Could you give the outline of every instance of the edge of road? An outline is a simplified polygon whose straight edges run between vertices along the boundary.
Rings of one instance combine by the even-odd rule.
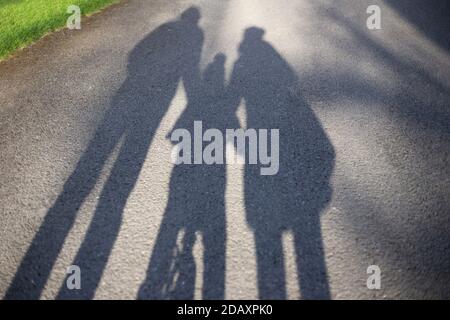
[[[71,32],[82,32],[83,28],[79,30],[72,30],[68,29],[66,24],[51,31],[45,33],[37,39],[30,42],[24,43],[14,50],[2,57],[0,57],[0,66],[6,62],[18,58],[22,55],[27,53],[31,49],[44,41],[49,39],[51,35],[60,33],[64,31]],[[89,23],[101,14],[106,12],[116,7],[127,4],[130,0],[114,0],[108,4],[93,11],[81,15],[82,19],[83,17],[82,23]]]

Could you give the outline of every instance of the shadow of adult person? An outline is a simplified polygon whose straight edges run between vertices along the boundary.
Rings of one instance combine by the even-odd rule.
[[[130,53],[128,61],[128,76],[112,100],[111,104],[88,146],[71,175],[65,183],[62,191],[44,219],[43,223],[34,238],[6,294],[6,299],[35,299],[39,298],[66,237],[75,220],[77,212],[97,181],[105,162],[117,147],[118,154],[107,180],[103,187],[94,215],[82,244],[72,264],[81,267],[82,277],[82,285],[80,290],[68,290],[64,283],[58,295],[59,299],[89,299],[93,297],[121,225],[122,213],[128,197],[135,184],[144,161],[150,144],[159,124],[176,92],[178,83],[182,80],[188,97],[198,88],[199,74],[199,64],[203,43],[203,33],[198,24],[200,13],[197,8],[191,7],[182,13],[180,18],[162,25],[145,37]]]
[[[246,103],[247,127],[255,129],[279,129],[279,148],[280,160],[278,173],[274,175],[261,175],[260,167],[256,165],[246,165],[244,183],[246,216],[249,224],[253,230],[256,248],[259,298],[264,299],[286,299],[286,282],[282,240],[284,232],[291,232],[294,240],[300,291],[303,299],[324,299],[329,298],[328,280],[321,234],[320,214],[329,201],[332,193],[329,181],[334,164],[334,150],[318,119],[300,94],[298,77],[281,55],[263,38],[264,30],[256,27],[247,28],[239,48],[240,55],[233,68],[228,91],[230,102],[234,107],[238,106],[243,97]]]
[[[202,299],[223,299],[225,290],[225,208],[224,201],[226,177],[224,161],[224,149],[216,151],[217,158],[210,163],[194,164],[179,163],[175,166],[171,175],[168,203],[147,270],[147,276],[138,293],[138,299],[194,299],[197,266],[194,261],[193,248],[196,241],[203,244],[203,274]],[[201,94],[189,102],[185,110],[175,125],[171,140],[180,129],[187,133],[185,137],[193,147],[194,121],[201,121],[202,130],[214,129],[220,140],[221,133],[228,127],[233,128],[238,125],[237,119],[224,101],[224,70],[225,56],[219,53],[212,63],[208,65],[204,73]],[[194,163],[195,154],[179,149],[177,157],[182,156],[190,163]],[[203,150],[210,143],[203,142]],[[217,144],[224,144],[223,140]]]

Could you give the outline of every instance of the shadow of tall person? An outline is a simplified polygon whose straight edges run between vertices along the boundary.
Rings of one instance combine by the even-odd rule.
[[[225,243],[226,239],[224,198],[226,177],[223,153],[217,149],[217,155],[223,159],[210,164],[179,164],[174,167],[171,177],[168,203],[154,247],[147,271],[147,276],[138,293],[138,299],[194,299],[196,274],[199,266],[195,264],[193,250],[195,241],[203,245],[203,274],[202,299],[223,299],[225,290]],[[224,70],[225,56],[219,53],[204,72],[201,94],[189,102],[185,110],[175,125],[172,135],[179,129],[190,133],[189,141],[193,146],[194,121],[202,121],[202,130],[214,129],[225,133],[225,128],[238,126],[237,120],[223,98],[224,90]],[[195,155],[191,153],[188,158],[193,163]],[[203,148],[210,143],[203,142]],[[187,150],[180,150],[178,156]]]
[[[286,299],[286,280],[282,241],[283,233],[289,232],[293,234],[300,290],[303,299],[329,298],[328,280],[321,235],[320,214],[330,200],[332,191],[329,182],[334,164],[334,150],[318,119],[301,96],[298,88],[299,80],[293,70],[277,51],[263,38],[264,29],[253,27],[246,30],[243,40],[239,48],[240,55],[234,66],[228,90],[231,104],[236,108],[243,97],[246,103],[247,127],[257,129],[279,129],[279,149],[280,157],[279,170],[276,175],[261,175],[259,165],[246,165],[244,182],[245,196],[245,205],[247,220],[253,230],[256,248],[259,297],[263,299]]]
[[[68,290],[64,283],[57,298],[66,299],[88,299],[93,298],[100,279],[121,225],[122,213],[128,197],[135,184],[156,130],[176,92],[179,81],[183,81],[188,98],[194,94],[199,82],[199,64],[203,43],[203,33],[198,24],[200,13],[197,8],[192,7],[183,12],[179,19],[162,25],[145,37],[130,53],[128,63],[128,76],[112,100],[111,104],[88,146],[51,209],[47,213],[41,226],[34,238],[6,294],[5,299],[35,299],[39,298],[66,237],[75,220],[77,212],[97,181],[105,162],[117,147],[118,154],[99,198],[95,212],[86,235],[73,263],[81,268],[82,276],[82,285],[80,290]]]

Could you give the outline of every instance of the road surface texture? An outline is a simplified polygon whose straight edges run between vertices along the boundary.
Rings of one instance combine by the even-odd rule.
[[[450,298],[450,51],[447,1],[342,0],[258,0],[200,1],[128,0],[82,20],[82,30],[63,30],[48,36],[0,65],[0,296],[6,299],[211,299],[299,299],[355,299]],[[173,144],[169,139],[175,128],[192,129],[194,119],[202,122],[204,128],[232,128],[280,129],[280,169],[276,176],[260,176],[260,165],[175,165],[170,161]],[[366,25],[368,5],[380,5],[382,30],[369,30]],[[71,264],[81,267],[81,290],[68,290],[66,270]],[[369,290],[366,284],[370,264],[381,269],[381,289]],[[227,145],[227,158],[234,147]]]

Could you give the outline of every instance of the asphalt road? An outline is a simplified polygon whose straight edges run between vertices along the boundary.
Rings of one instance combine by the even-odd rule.
[[[304,298],[359,299],[450,298],[450,59],[446,2],[391,1],[259,0],[200,1],[128,0],[82,20],[82,29],[55,32],[0,65],[0,296],[9,299],[94,299],[175,298],[210,299]],[[277,176],[261,176],[257,165],[174,166],[170,161],[173,144],[168,138],[175,128],[192,129],[193,120],[202,120],[205,127],[223,130],[230,128],[280,129],[280,164]],[[367,30],[367,7],[374,3],[381,7],[382,30]],[[81,267],[81,290],[67,290],[66,271],[71,264]],[[366,285],[369,265],[378,265],[381,271],[381,289],[369,290]]]

